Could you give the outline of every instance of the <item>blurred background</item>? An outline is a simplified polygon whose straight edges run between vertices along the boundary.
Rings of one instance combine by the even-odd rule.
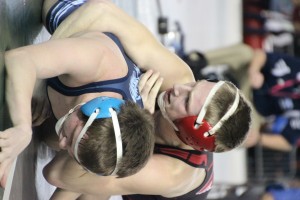
[[[197,79],[213,77],[233,81],[251,101],[253,97],[247,73],[253,54],[251,50],[259,49],[271,53],[281,53],[297,58],[300,54],[299,29],[300,15],[299,2],[294,0],[159,0],[112,0],[119,6],[147,26],[163,44],[187,62],[192,69]],[[278,115],[261,116],[258,112],[254,112],[255,121],[252,128],[260,135],[254,140],[233,151],[215,155],[214,173],[215,172],[213,188],[209,195],[208,199],[259,199],[262,194],[269,190],[287,191],[291,188],[299,189],[298,178],[299,173],[297,168],[298,158],[298,135],[300,136],[300,122],[297,108],[293,108],[293,125],[297,133],[288,148],[280,148],[280,143],[274,143],[277,148],[265,144],[260,136],[267,131],[268,123],[277,119]],[[50,34],[41,26],[40,19],[42,0],[0,0],[0,94],[1,106],[0,130],[8,127],[10,122],[5,109],[4,72],[3,54],[5,50],[28,44],[41,42],[50,38]],[[52,153],[46,147],[38,145],[34,140],[18,160],[9,199],[47,199],[54,189],[44,181],[39,172],[44,164],[51,159]],[[299,95],[299,79],[296,86]],[[300,196],[294,195],[294,199],[300,199]]]

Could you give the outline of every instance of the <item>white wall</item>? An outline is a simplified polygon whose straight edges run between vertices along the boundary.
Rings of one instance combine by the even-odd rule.
[[[178,20],[181,24],[186,36],[186,50],[200,50],[204,51],[232,44],[241,41],[241,0],[161,0],[162,6],[163,14],[167,16],[172,20]]]

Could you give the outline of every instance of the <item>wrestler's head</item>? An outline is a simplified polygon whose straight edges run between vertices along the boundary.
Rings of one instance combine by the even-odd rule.
[[[59,136],[59,145],[61,149],[66,149],[72,157],[87,170],[102,176],[115,175],[119,177],[125,177],[133,174],[140,170],[146,163],[152,154],[154,146],[154,125],[153,118],[149,112],[141,108],[135,103],[114,98],[98,97],[88,102],[77,105],[56,123],[56,131]]]
[[[251,120],[251,109],[248,102],[240,92],[231,82],[226,81],[210,82],[212,81],[200,80],[202,81],[181,85],[176,85],[171,89],[161,94],[160,94],[158,102],[163,115],[172,125],[181,141],[197,150],[206,150],[216,152],[222,152],[230,150],[236,147],[243,142],[249,129]]]

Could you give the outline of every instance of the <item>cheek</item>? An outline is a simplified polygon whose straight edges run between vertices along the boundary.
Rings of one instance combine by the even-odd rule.
[[[173,106],[175,107],[171,107],[167,109],[166,110],[169,117],[172,121],[178,119],[182,118],[186,116],[187,116],[187,114],[182,108],[178,106]]]

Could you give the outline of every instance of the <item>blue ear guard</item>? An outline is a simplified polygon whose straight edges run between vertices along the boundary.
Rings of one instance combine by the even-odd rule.
[[[79,135],[74,146],[74,156],[76,160],[80,163],[80,161],[78,155],[78,149],[79,143],[82,138],[85,134],[90,125],[92,124],[95,119],[106,118],[110,118],[112,119],[115,137],[116,143],[116,165],[114,171],[110,174],[115,176],[118,171],[118,166],[123,154],[122,140],[119,122],[118,123],[117,113],[120,112],[120,108],[124,101],[120,99],[108,97],[98,97],[89,101],[80,107],[83,114],[89,117],[89,118],[79,134]]]
[[[124,100],[116,98],[101,96],[103,97],[98,97],[89,101],[82,106],[81,107],[81,111],[82,111],[84,115],[89,116],[97,109],[100,109],[100,111],[96,118],[97,119],[104,118],[108,118],[112,117],[110,111],[109,113],[109,108],[113,108],[118,114],[120,112],[120,108],[121,106],[124,102]]]

